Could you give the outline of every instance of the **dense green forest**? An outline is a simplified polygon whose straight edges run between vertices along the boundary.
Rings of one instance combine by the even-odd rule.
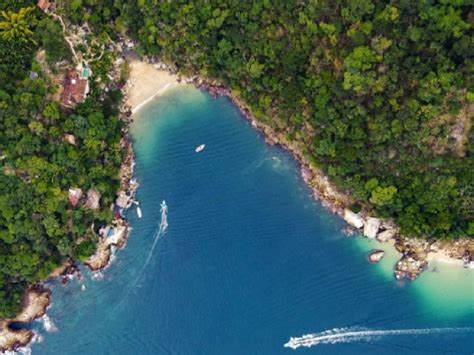
[[[14,316],[20,309],[21,296],[27,285],[43,279],[67,258],[82,260],[94,252],[97,237],[90,227],[94,222],[97,227],[111,220],[112,216],[109,207],[119,186],[118,173],[123,156],[119,144],[122,124],[117,118],[117,105],[121,97],[119,91],[106,95],[93,86],[90,97],[72,111],[64,111],[54,98],[57,87],[45,72],[45,63],[41,64],[34,58],[40,49],[46,49],[46,62],[51,63],[68,58],[69,52],[64,43],[60,26],[36,8],[36,1],[11,1],[1,1],[0,30],[0,318]],[[86,210],[81,204],[74,209],[68,202],[68,191],[69,187],[78,187],[86,191],[91,187],[101,193],[101,210]],[[75,135],[76,146],[66,142],[63,138],[65,133]]]
[[[474,112],[474,9],[470,0],[439,1],[421,0],[380,1],[360,0],[259,1],[57,0],[58,10],[73,23],[88,22],[97,38],[114,37],[126,33],[139,43],[137,53],[159,57],[176,65],[183,74],[197,74],[222,81],[249,105],[255,117],[287,135],[287,139],[304,143],[304,154],[328,175],[337,186],[354,197],[354,209],[365,206],[381,217],[393,217],[405,235],[450,238],[474,235],[473,178],[474,174],[472,121]],[[89,226],[103,224],[111,219],[109,206],[118,187],[117,175],[122,156],[119,146],[121,124],[117,117],[118,91],[106,93],[93,84],[89,98],[72,111],[64,111],[53,98],[57,89],[36,57],[40,49],[46,49],[46,63],[54,70],[54,63],[70,57],[58,24],[35,8],[33,0],[7,0],[0,3],[0,29],[0,254],[0,317],[12,316],[19,310],[21,293],[27,285],[43,278],[66,258],[83,259],[93,252],[96,237]],[[69,187],[94,188],[101,193],[101,209],[97,211],[71,207],[66,198]],[[75,135],[78,145],[71,145],[63,140],[64,133]],[[109,63],[100,63],[96,66],[106,73]]]
[[[289,140],[304,142],[306,156],[331,177],[333,182],[356,199],[354,209],[363,204],[379,216],[394,218],[404,235],[451,238],[474,235],[473,178],[474,174],[472,121],[474,113],[474,8],[470,0],[442,1],[418,0],[380,1],[361,0],[259,1],[199,1],[116,0],[102,2],[86,1],[92,8],[98,26],[106,20],[108,29],[125,30],[140,43],[139,53],[157,56],[176,64],[183,74],[195,73],[220,80],[247,102],[258,119],[272,125],[279,132],[285,132]],[[100,4],[108,3],[102,10]]]

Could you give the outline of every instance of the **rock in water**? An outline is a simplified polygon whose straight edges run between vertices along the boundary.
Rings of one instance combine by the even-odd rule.
[[[369,253],[368,258],[369,262],[374,263],[378,263],[384,256],[385,252],[382,250],[374,250]]]
[[[428,262],[425,260],[419,260],[412,256],[408,255],[404,255],[397,263],[395,267],[395,271],[394,271],[396,279],[400,280],[406,278],[406,279],[415,280],[417,276],[427,268]]]

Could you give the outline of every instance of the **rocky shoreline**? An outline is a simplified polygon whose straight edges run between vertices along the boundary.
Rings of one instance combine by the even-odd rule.
[[[50,291],[39,285],[35,285],[26,292],[22,302],[23,311],[15,318],[10,320],[0,320],[0,351],[15,351],[20,348],[29,344],[34,336],[34,332],[28,329],[12,329],[11,325],[15,323],[28,323],[35,319],[42,317],[45,313],[50,303]]]
[[[11,324],[25,324],[44,316],[51,300],[51,292],[40,282],[26,291],[23,297],[22,306],[22,312],[14,319],[0,320],[0,353],[17,350],[28,345],[34,338],[35,334],[32,330],[24,328],[16,329],[11,328]],[[126,123],[122,131],[121,149],[125,152],[120,171],[120,187],[116,197],[126,196],[126,204],[123,209],[125,210],[131,206],[139,183],[133,180],[135,161],[132,143],[129,137],[129,128],[132,121],[131,114],[131,108],[125,104],[126,100],[125,92],[120,109],[120,119]],[[125,219],[121,216],[111,221],[115,232],[112,236],[100,236],[96,251],[84,264],[93,272],[101,270],[108,266],[112,253],[112,247],[124,248],[131,229]],[[48,276],[47,280],[59,278],[62,284],[66,284],[73,275],[81,276],[78,269],[72,260],[66,260],[63,265],[56,269]]]
[[[353,201],[348,195],[340,191],[331,183],[326,175],[306,158],[303,153],[304,149],[296,142],[289,141],[283,132],[278,133],[270,126],[257,120],[243,100],[235,95],[219,81],[197,76],[182,79],[182,80],[210,93],[213,97],[222,96],[228,97],[255,129],[262,133],[267,143],[271,145],[277,144],[289,152],[300,164],[302,177],[306,184],[311,188],[313,197],[319,201],[325,208],[341,217],[347,222],[348,226],[343,230],[348,236],[357,232],[370,239],[375,239],[379,242],[384,243],[393,240],[395,249],[402,255],[394,267],[394,275],[396,279],[404,279],[415,280],[424,271],[428,268],[429,261],[438,259],[470,268],[474,268],[474,240],[468,238],[460,239],[454,242],[447,242],[417,238],[407,238],[399,234],[399,229],[392,220],[386,220],[370,216],[370,212],[364,209],[357,213],[350,210]]]
[[[117,217],[112,222],[113,233],[111,236],[101,235],[98,243],[96,253],[83,263],[92,271],[98,271],[106,267],[109,263],[112,253],[112,248],[116,247],[120,249],[124,247],[130,233],[131,229],[126,221],[123,217]],[[126,197],[127,202],[123,209],[124,210],[128,209],[131,205],[138,187],[138,183],[133,180],[134,169],[135,163],[131,140],[128,137],[128,129],[129,123],[128,121],[121,145],[125,153],[125,157],[120,172],[121,185],[117,195],[119,199],[121,195]]]
[[[243,100],[234,94],[220,82],[197,76],[191,77],[179,77],[178,81],[183,81],[209,93],[214,97],[227,96],[256,130],[260,131],[269,145],[279,145],[290,153],[300,164],[302,178],[312,191],[312,195],[328,210],[344,219],[348,225],[343,231],[349,236],[357,232],[382,243],[393,242],[395,249],[403,255],[394,267],[394,276],[398,279],[406,278],[413,280],[422,272],[427,269],[429,261],[441,255],[457,264],[472,267],[474,263],[474,240],[462,239],[451,243],[415,238],[403,238],[393,221],[371,217],[366,209],[354,214],[349,208],[353,202],[350,197],[337,189],[323,172],[313,165],[303,154],[303,149],[298,142],[290,142],[283,132],[278,133],[270,126],[257,120]],[[34,336],[33,330],[25,329],[11,329],[11,323],[27,323],[44,315],[50,303],[50,291],[39,284],[31,288],[25,293],[22,312],[14,320],[0,320],[0,351],[14,351],[29,344]],[[124,200],[122,209],[126,210],[132,205],[138,184],[133,178],[134,173],[135,159],[129,132],[130,125],[133,120],[131,107],[125,104],[129,85],[125,85],[120,118],[126,123],[122,133],[121,147],[125,153],[120,172],[121,187],[117,193],[117,201]],[[112,223],[115,231],[112,236],[100,236],[96,253],[83,263],[92,271],[98,271],[108,266],[114,247],[124,248],[131,229],[125,219],[121,216],[115,218]],[[59,277],[66,282],[68,278],[77,271],[77,267],[69,260],[51,274],[48,279]],[[383,256],[383,251],[375,250],[377,257],[369,261],[376,264]],[[159,68],[177,74],[167,66]]]

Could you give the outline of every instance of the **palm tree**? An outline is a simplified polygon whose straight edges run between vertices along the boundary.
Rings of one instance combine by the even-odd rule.
[[[34,34],[30,29],[31,23],[28,18],[30,13],[34,10],[34,7],[28,7],[24,8],[21,8],[18,13],[11,11],[6,12],[2,11],[0,16],[4,18],[0,23],[0,38],[10,41],[13,40],[17,40],[22,42],[26,42],[30,41],[36,44],[36,41],[32,38]]]

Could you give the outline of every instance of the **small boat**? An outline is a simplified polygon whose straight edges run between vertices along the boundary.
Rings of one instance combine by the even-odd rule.
[[[166,213],[167,213],[167,210],[168,208],[165,201],[164,199],[160,205],[161,209],[160,210],[163,214],[163,212]]]
[[[141,208],[137,206],[137,216],[140,218],[142,218],[142,212]]]
[[[195,152],[198,153],[204,150],[205,146],[205,144],[203,144],[199,145],[197,148],[196,146]]]

